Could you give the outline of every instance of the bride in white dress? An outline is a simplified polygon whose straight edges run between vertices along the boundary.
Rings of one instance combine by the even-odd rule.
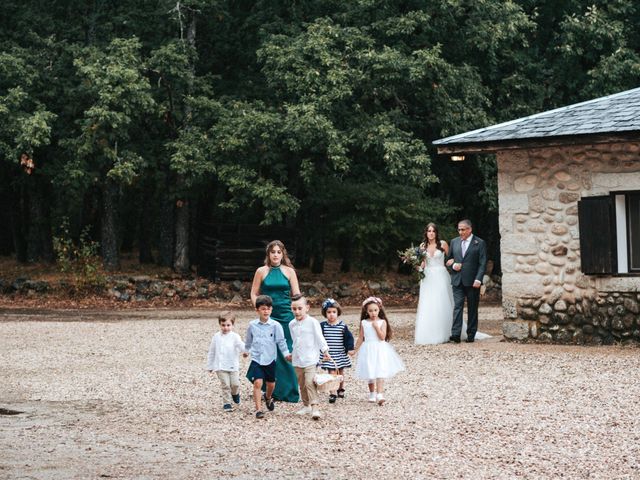
[[[420,246],[421,251],[425,251],[425,259],[422,265],[425,276],[420,282],[420,288],[415,330],[415,344],[439,344],[449,342],[453,320],[453,296],[450,276],[444,262],[447,255],[449,247],[446,241],[440,240],[436,224],[429,223],[425,230],[425,240]],[[477,331],[475,339],[478,340],[491,337]],[[462,327],[462,339],[466,339],[466,325]]]

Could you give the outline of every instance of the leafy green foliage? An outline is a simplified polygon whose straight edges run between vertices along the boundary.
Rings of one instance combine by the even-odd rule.
[[[53,245],[57,263],[61,272],[69,275],[72,281],[73,287],[80,292],[99,289],[105,286],[106,281],[99,254],[99,243],[90,240],[88,226],[83,229],[78,241],[74,242],[70,234],[68,219],[63,219],[59,234],[53,237]]]
[[[497,242],[497,195],[495,159],[475,156],[458,165],[436,156],[431,144],[434,139],[637,86],[640,69],[640,8],[631,0],[449,0],[396,2],[381,0],[291,2],[202,0],[146,2],[55,2],[43,10],[40,2],[28,1],[4,7],[0,30],[0,156],[8,168],[0,183],[18,205],[29,205],[26,185],[49,205],[54,226],[68,215],[75,237],[87,225],[94,237],[106,221],[103,212],[111,208],[112,236],[125,229],[129,237],[147,237],[156,249],[171,236],[157,230],[172,213],[165,208],[181,199],[193,206],[190,230],[197,235],[200,218],[208,222],[245,222],[294,226],[300,231],[298,249],[318,258],[345,245],[364,269],[393,266],[398,247],[418,241],[428,220],[439,224],[443,238],[453,236],[457,216],[472,217],[478,233]],[[134,231],[139,218],[151,219],[148,232]],[[38,223],[26,209],[15,217]],[[25,172],[38,174],[38,182],[27,183]],[[21,159],[36,167],[18,169]],[[13,231],[28,230],[28,226],[13,225]]]
[[[569,101],[585,100],[593,96],[601,96],[637,86],[637,74],[639,66],[638,48],[640,48],[640,39],[636,31],[637,24],[640,19],[640,9],[636,3],[626,0],[618,0],[611,2],[590,2],[577,8],[562,19],[559,25],[559,33],[555,49],[558,55],[553,63],[559,89]]]
[[[108,177],[120,183],[131,183],[142,167],[144,159],[128,146],[135,126],[135,121],[154,111],[154,102],[150,92],[150,86],[147,78],[142,74],[140,52],[141,45],[138,39],[114,39],[105,51],[91,47],[85,49],[82,56],[76,59],[74,63],[85,82],[84,87],[90,103],[79,123],[80,134],[73,144],[78,156],[86,159],[84,175],[98,174],[98,178]],[[75,170],[76,174],[83,172]]]
[[[0,155],[6,160],[17,163],[22,153],[32,157],[36,148],[49,144],[51,140],[52,124],[56,117],[54,113],[50,111],[29,92],[34,82],[36,74],[28,64],[29,58],[27,51],[20,49],[14,49],[13,53],[4,52],[0,53],[0,114],[4,120],[0,123]]]

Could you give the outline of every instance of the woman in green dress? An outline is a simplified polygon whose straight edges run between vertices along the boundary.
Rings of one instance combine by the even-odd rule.
[[[300,293],[297,275],[288,257],[283,243],[277,239],[267,244],[266,251],[265,265],[257,269],[253,281],[251,291],[251,299],[254,306],[258,295],[269,295],[274,303],[271,318],[277,321],[282,326],[290,352],[292,348],[292,341],[288,323],[294,318],[291,308],[291,296]],[[276,363],[276,384],[273,396],[276,400],[296,403],[300,400],[297,381],[294,369],[290,363],[286,361],[278,348]]]

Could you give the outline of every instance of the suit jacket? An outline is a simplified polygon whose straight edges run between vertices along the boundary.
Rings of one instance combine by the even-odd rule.
[[[453,286],[463,286],[467,287],[472,286],[475,280],[482,282],[486,269],[487,259],[485,242],[480,238],[474,234],[463,258],[462,253],[462,241],[459,236],[451,241],[448,255],[446,260],[453,258],[455,263],[462,263],[462,270],[456,271],[449,267],[451,274],[451,282]]]

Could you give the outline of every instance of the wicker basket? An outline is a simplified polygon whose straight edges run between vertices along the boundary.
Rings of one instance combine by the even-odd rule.
[[[343,380],[343,376],[341,375],[327,373],[320,371],[315,374],[314,378],[314,382],[316,385],[317,391],[322,392],[328,392],[337,390]],[[334,360],[335,371],[337,371],[337,365]]]

